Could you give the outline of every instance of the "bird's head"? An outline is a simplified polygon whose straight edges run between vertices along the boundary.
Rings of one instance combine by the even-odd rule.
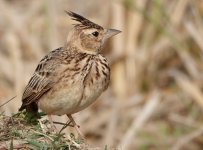
[[[113,29],[106,29],[101,26],[96,24],[85,18],[73,12],[68,11],[70,12],[66,12],[72,19],[78,21],[79,23],[74,25],[74,27],[70,32],[67,39],[67,44],[70,45],[77,47],[79,49],[88,53],[95,54],[99,53],[103,45],[107,39],[121,32],[121,31]]]

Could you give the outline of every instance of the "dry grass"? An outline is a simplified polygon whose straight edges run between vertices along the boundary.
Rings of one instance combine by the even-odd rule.
[[[79,13],[104,26],[118,29],[123,31],[121,34],[113,38],[105,47],[104,52],[111,63],[112,76],[111,77],[111,86],[99,99],[93,106],[75,115],[76,120],[80,124],[89,144],[93,147],[103,147],[123,149],[154,150],[170,149],[177,150],[194,150],[202,149],[203,143],[202,132],[203,117],[202,113],[203,105],[203,96],[202,92],[203,88],[203,28],[202,24],[203,12],[203,2],[200,0],[135,0],[116,0],[112,1],[102,0],[95,1],[91,0],[85,3],[71,0],[62,0],[58,1],[50,0],[36,0],[31,1],[21,0],[17,1],[11,0],[0,0],[0,65],[0,104],[1,104],[17,94],[17,98],[0,109],[8,115],[16,112],[20,105],[22,92],[36,65],[46,52],[63,45],[71,24],[70,20],[62,11],[68,9]],[[56,118],[54,119],[66,123],[66,119]],[[105,2],[105,7],[101,7]],[[10,139],[7,143],[11,143]]]
[[[25,112],[21,112],[14,115],[10,117],[3,115],[5,114],[0,114],[0,138],[1,136],[0,143],[0,148],[1,150],[6,149],[41,149],[45,150],[52,149],[70,150],[87,149],[92,149],[85,142],[84,140],[81,140],[75,137],[73,133],[71,133],[67,136],[63,131],[69,124],[64,124],[60,131],[56,132],[52,129],[50,127],[50,123],[49,125],[48,120],[39,121],[35,119],[31,119],[29,115],[28,116]]]

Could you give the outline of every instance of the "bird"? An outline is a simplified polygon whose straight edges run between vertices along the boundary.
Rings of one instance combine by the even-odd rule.
[[[54,126],[51,115],[67,115],[67,116],[81,137],[83,136],[72,116],[72,114],[79,112],[91,105],[108,87],[110,80],[110,68],[107,60],[101,53],[102,48],[107,39],[121,32],[118,30],[105,28],[93,22],[78,14],[71,11],[65,11],[71,19],[77,22],[69,32],[66,40],[63,46],[51,51],[41,59],[27,85],[25,88],[22,98],[22,104],[18,111],[26,110],[26,112],[37,115],[39,109],[47,115],[48,115],[48,119],[52,127]]]

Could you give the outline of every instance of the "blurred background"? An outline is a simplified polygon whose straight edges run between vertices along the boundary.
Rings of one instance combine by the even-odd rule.
[[[72,27],[73,21],[63,11],[68,10],[78,13],[95,22],[107,28],[115,28],[123,32],[107,42],[103,52],[108,59],[111,65],[111,84],[107,91],[100,96],[97,102],[85,110],[74,115],[76,122],[78,122],[90,145],[100,147],[108,146],[114,148],[126,150],[161,150],[169,149],[176,150],[180,149],[189,150],[198,150],[203,149],[203,92],[203,62],[203,1],[199,0],[90,0],[86,1],[74,0],[34,0],[30,1],[24,0],[0,0],[0,105],[17,94],[17,98],[0,108],[0,112],[4,112],[8,115],[16,113],[21,103],[21,97],[25,86],[32,75],[38,63],[42,57],[50,51],[64,45],[68,33]],[[66,122],[66,118],[62,117],[64,122]]]

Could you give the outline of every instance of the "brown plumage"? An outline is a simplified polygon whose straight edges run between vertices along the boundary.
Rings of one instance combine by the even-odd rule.
[[[33,75],[25,89],[22,99],[22,105],[19,110],[21,111],[24,109],[29,112],[33,113],[37,113],[38,107],[44,112],[48,115],[62,115],[66,114],[73,121],[71,114],[75,113],[84,109],[94,102],[99,96],[108,86],[110,78],[110,69],[107,61],[105,57],[100,54],[101,47],[108,38],[114,35],[119,33],[120,31],[112,29],[106,29],[73,12],[67,12],[68,15],[72,17],[72,19],[77,21],[80,23],[75,25],[68,35],[67,40],[65,46],[52,51],[43,58],[38,65]],[[74,121],[74,125],[76,125]]]

